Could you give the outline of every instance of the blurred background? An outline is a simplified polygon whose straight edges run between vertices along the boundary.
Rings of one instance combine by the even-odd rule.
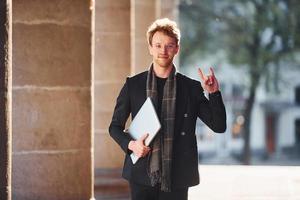
[[[227,111],[228,128],[225,135],[215,135],[200,120],[197,124],[197,131],[200,163],[228,164],[293,165],[300,165],[300,59],[299,55],[300,39],[300,5],[298,1],[288,0],[228,0],[224,1],[216,0],[181,0],[179,6],[179,22],[182,33],[181,50],[179,62],[180,70],[188,75],[198,79],[196,71],[197,67],[205,68],[208,74],[208,68],[213,66],[220,84]]]

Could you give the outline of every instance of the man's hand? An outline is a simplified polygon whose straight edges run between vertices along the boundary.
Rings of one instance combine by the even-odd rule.
[[[149,153],[150,149],[149,147],[145,146],[144,140],[145,141],[149,134],[146,134],[144,135],[139,139],[135,141],[130,141],[128,145],[128,149],[129,149],[134,152],[134,154],[140,158],[140,157],[144,157],[145,156]]]
[[[204,89],[205,90],[209,93],[213,93],[218,91],[219,89],[219,85],[217,80],[214,74],[214,72],[212,68],[210,66],[210,75],[207,76],[203,74],[202,70],[199,68],[198,67],[198,72],[200,77],[202,81],[202,86]]]

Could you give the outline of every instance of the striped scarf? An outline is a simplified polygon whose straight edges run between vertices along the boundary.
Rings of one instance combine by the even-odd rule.
[[[149,169],[148,171],[152,186],[157,185],[155,184],[160,183],[160,188],[162,191],[169,192],[171,191],[171,174],[172,160],[173,138],[175,122],[175,115],[176,93],[176,69],[173,65],[173,68],[169,76],[166,81],[163,91],[163,95],[161,109],[161,129],[159,134],[154,139],[152,149],[149,155]],[[158,102],[157,93],[157,82],[156,77],[153,70],[153,65],[150,66],[147,77],[147,97],[150,97],[153,102],[156,107]]]

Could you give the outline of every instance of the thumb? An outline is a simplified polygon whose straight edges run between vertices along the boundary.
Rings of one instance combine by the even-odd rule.
[[[150,135],[147,133],[145,134],[138,140],[142,141],[146,140],[146,138]]]

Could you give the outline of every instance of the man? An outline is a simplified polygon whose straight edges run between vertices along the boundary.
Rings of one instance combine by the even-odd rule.
[[[224,132],[226,128],[226,114],[218,83],[218,82],[211,67],[209,76],[204,75],[200,68],[198,72],[201,79],[203,88],[209,93],[209,100],[204,96],[202,87],[200,82],[191,79],[177,72],[173,62],[175,56],[179,50],[180,32],[175,22],[166,18],[157,20],[148,28],[147,36],[149,51],[153,59],[152,63],[148,71],[143,72],[127,79],[118,97],[109,130],[111,136],[120,146],[126,154],[122,176],[130,182],[131,194],[133,200],[187,200],[188,187],[199,184],[197,145],[195,133],[195,127],[197,116],[215,132]],[[154,104],[161,123],[162,127],[150,145],[150,147],[144,146],[144,141],[148,136],[146,132],[139,140],[133,140],[128,133],[124,132],[126,122],[130,113],[133,119],[148,96],[150,97]],[[140,158],[136,164],[133,164],[129,156],[132,152]]]

